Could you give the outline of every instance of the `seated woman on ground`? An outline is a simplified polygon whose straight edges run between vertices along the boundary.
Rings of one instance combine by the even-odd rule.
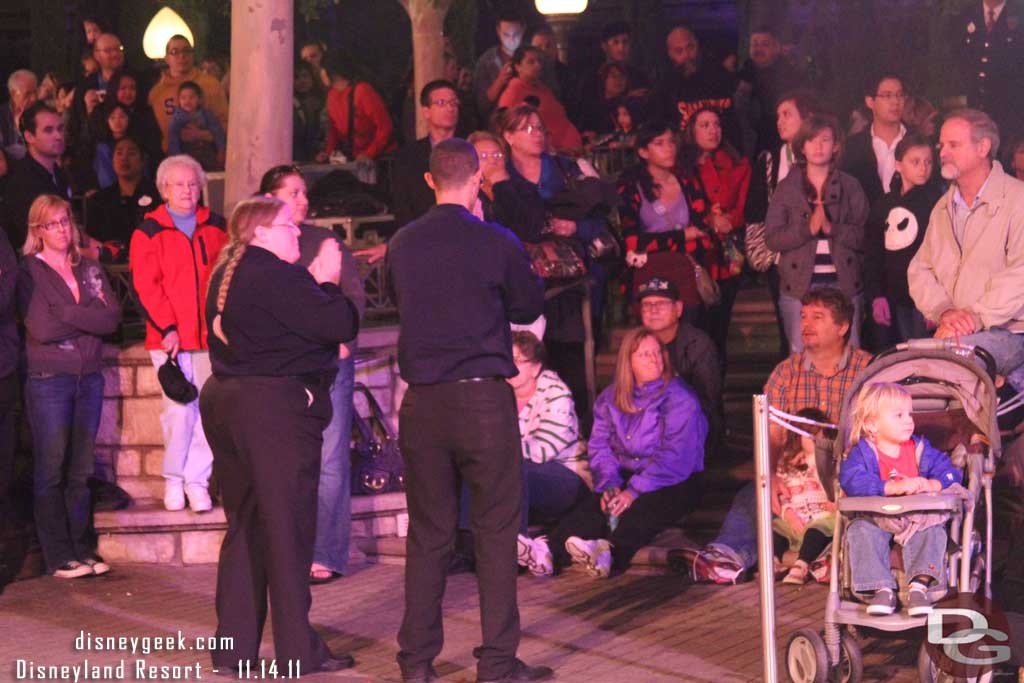
[[[513,359],[520,374],[507,380],[515,392],[524,462],[522,518],[518,546],[519,563],[539,575],[551,573],[551,566],[531,564],[529,560],[538,556],[533,551],[533,541],[528,534],[528,523],[531,518],[540,523],[557,522],[588,489],[589,471],[586,456],[586,444],[580,437],[577,417],[569,389],[554,371],[545,368],[545,352],[543,344],[531,331],[513,332]],[[545,542],[545,537],[538,537],[538,542]]]
[[[819,479],[815,454],[815,437],[821,435],[832,439],[832,434],[822,435],[824,428],[812,426],[806,430],[812,436],[805,436],[793,431],[788,431],[776,472],[777,480],[783,484],[779,499],[781,506],[780,516],[773,518],[773,543],[776,559],[781,563],[786,550],[798,550],[798,558],[784,578],[783,583],[801,585],[808,580],[811,565],[830,543],[833,534],[835,509]],[[827,416],[816,408],[803,408],[796,415],[819,422],[827,422]],[[800,428],[808,427],[801,423]]]
[[[594,426],[588,445],[595,492],[581,497],[550,535],[550,542],[534,538],[530,547],[530,566],[561,568],[572,562],[582,564],[593,577],[603,578],[625,571],[638,550],[650,542],[656,535],[693,509],[698,501],[699,474],[704,468],[704,444],[708,426],[694,391],[673,375],[667,354],[654,335],[639,327],[626,333],[618,354],[614,383],[601,393],[594,406]]]

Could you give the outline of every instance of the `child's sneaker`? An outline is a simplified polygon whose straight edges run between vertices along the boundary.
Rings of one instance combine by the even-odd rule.
[[[867,608],[867,614],[875,616],[884,616],[894,614],[896,607],[896,598],[894,593],[890,588],[878,589],[868,603]]]
[[[548,544],[546,536],[540,536],[532,539],[520,533],[517,539],[517,547],[518,565],[527,567],[534,576],[549,576],[553,574],[553,557]]]
[[[932,610],[932,605],[927,594],[927,588],[921,584],[917,583],[912,583],[908,592],[907,605],[906,604],[908,616],[921,616],[929,614]]]

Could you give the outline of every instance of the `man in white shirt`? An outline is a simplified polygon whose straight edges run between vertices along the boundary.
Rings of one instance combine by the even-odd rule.
[[[872,114],[872,123],[867,129],[849,138],[844,155],[842,170],[854,176],[860,183],[871,205],[891,189],[891,182],[896,169],[895,148],[907,131],[901,121],[907,96],[901,78],[893,74],[885,74],[870,81],[865,91],[864,102]]]

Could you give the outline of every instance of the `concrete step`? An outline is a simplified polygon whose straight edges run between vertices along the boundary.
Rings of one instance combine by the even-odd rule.
[[[216,563],[227,525],[223,509],[219,506],[206,513],[197,514],[188,510],[166,511],[158,499],[142,500],[124,510],[95,513],[94,523],[99,539],[98,551],[107,561],[174,564],[178,565]],[[352,501],[352,535],[354,539],[366,537],[404,535],[408,526],[405,493],[390,493],[373,496],[353,496]]]

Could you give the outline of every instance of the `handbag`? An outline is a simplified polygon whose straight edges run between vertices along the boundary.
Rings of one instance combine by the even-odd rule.
[[[694,269],[696,285],[699,296],[706,307],[710,307],[719,303],[721,299],[721,293],[718,285],[702,265],[701,265],[688,253],[685,255]]]
[[[756,272],[765,272],[779,262],[779,253],[769,249],[766,243],[766,231],[764,222],[747,223],[744,244],[748,263]],[[772,163],[765,163],[766,185],[769,190],[769,199],[772,185]],[[770,161],[771,155],[766,152]]]
[[[530,259],[533,270],[537,275],[546,280],[562,280],[577,279],[586,275],[587,270],[582,258],[569,239],[549,236],[538,242],[524,244]]]
[[[355,495],[370,495],[404,490],[404,467],[396,436],[371,391],[363,383],[355,383],[353,394],[360,394],[365,398],[369,414],[364,418],[353,408],[353,438],[351,456],[351,492]]]

